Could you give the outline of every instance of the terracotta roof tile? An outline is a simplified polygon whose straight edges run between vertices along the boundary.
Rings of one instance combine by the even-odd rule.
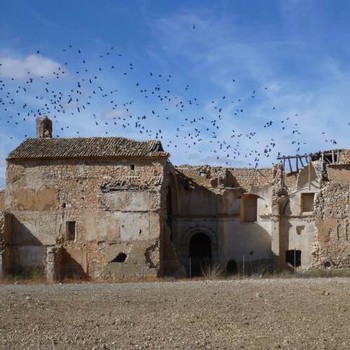
[[[156,140],[148,141],[137,141],[120,137],[92,137],[90,138],[47,138],[27,139],[20,144],[17,148],[10,153],[7,159],[33,159],[56,158],[74,158],[129,157],[167,157],[170,155],[162,149],[161,142]]]

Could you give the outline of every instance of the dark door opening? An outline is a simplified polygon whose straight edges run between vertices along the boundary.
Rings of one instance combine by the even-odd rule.
[[[301,251],[299,250],[287,250],[286,253],[286,262],[293,266],[293,267],[297,267],[301,266]]]
[[[230,275],[237,274],[238,270],[236,261],[234,260],[229,260],[227,263],[226,267],[226,271],[228,275]]]
[[[206,234],[202,233],[198,233],[191,237],[189,250],[190,262],[190,277],[197,276],[202,276],[202,271],[204,267],[211,264],[212,260],[212,253],[211,240]]]

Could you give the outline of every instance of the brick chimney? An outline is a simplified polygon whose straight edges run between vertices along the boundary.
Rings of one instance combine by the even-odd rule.
[[[52,122],[47,116],[43,116],[41,117],[37,117],[36,120],[36,137],[39,138],[52,138]]]

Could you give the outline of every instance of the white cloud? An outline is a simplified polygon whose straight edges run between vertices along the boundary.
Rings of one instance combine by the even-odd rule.
[[[172,152],[172,161],[179,163],[188,162],[222,164],[228,163],[234,166],[248,166],[258,153],[262,154],[260,164],[266,166],[276,161],[277,152],[292,154],[297,152],[298,144],[292,141],[301,142],[303,148],[300,153],[316,151],[323,148],[333,148],[325,140],[334,139],[337,134],[340,143],[346,147],[347,122],[348,80],[350,73],[344,69],[344,63],[323,55],[321,51],[314,51],[313,42],[301,36],[289,35],[265,37],[261,40],[260,36],[236,25],[234,18],[231,23],[227,17],[220,20],[208,12],[190,11],[150,21],[149,25],[156,35],[133,71],[120,79],[115,79],[116,73],[111,75],[99,73],[98,83],[104,88],[104,96],[110,90],[117,88],[119,93],[110,98],[118,101],[118,107],[112,108],[109,98],[101,97],[95,83],[84,87],[78,101],[67,102],[78,78],[70,65],[70,79],[50,83],[51,90],[63,92],[63,104],[67,114],[55,116],[54,133],[64,137],[78,136],[123,136],[146,139],[164,136],[163,143],[166,150]],[[0,76],[24,78],[29,70],[32,75],[52,78],[61,65],[38,54],[20,58],[13,55],[0,53]],[[171,100],[161,102],[149,93],[147,102],[134,84],[140,81],[140,86],[150,92],[156,83],[155,77],[148,77],[149,71],[173,74],[169,84],[160,78],[163,93],[169,85]],[[283,24],[291,29],[306,17],[298,13],[302,0],[286,0],[285,17],[290,16],[290,23]],[[34,111],[46,102],[51,108],[52,116],[57,113],[50,104],[51,93],[38,93],[33,88],[33,102],[22,102],[35,107]],[[263,153],[273,138],[276,144],[268,159]],[[187,106],[180,112],[177,106],[180,100]],[[201,105],[186,103],[196,97]],[[264,124],[273,119],[273,126],[264,129]],[[237,108],[244,108],[244,113],[234,114]],[[132,98],[136,104],[122,104]],[[34,96],[38,94],[45,97],[37,101]],[[253,90],[257,91],[255,99],[250,98]],[[281,120],[287,117],[291,118],[282,125]],[[292,134],[297,128],[302,135]],[[92,88],[97,91],[96,96],[91,93]],[[190,121],[194,118],[198,119],[194,125]],[[219,118],[218,108],[223,109]],[[252,138],[249,132],[257,132]],[[185,89],[186,84],[190,84],[190,89]],[[16,107],[20,104],[16,96]],[[148,118],[139,120],[144,114]],[[134,126],[136,121],[142,128]],[[214,129],[216,138],[211,134]],[[226,160],[227,152],[231,156]],[[90,93],[94,98],[88,99]],[[235,136],[231,138],[233,129]],[[217,124],[212,126],[214,119]],[[276,105],[276,111],[271,110]]]
[[[12,57],[0,56],[0,77],[10,78],[21,79],[28,77],[40,77],[42,76],[46,78],[55,77],[55,73],[59,74],[59,71],[62,69],[60,64],[49,58],[44,57],[38,54],[39,55],[29,55],[25,57],[20,58],[16,57]]]

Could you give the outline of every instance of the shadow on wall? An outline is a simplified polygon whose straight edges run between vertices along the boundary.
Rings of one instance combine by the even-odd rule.
[[[15,216],[11,214],[7,214],[5,218],[5,225],[4,236],[5,248],[3,256],[3,271],[5,275],[21,276],[27,278],[45,278],[47,259],[47,246],[43,245],[39,239],[33,235],[30,227],[24,224]],[[59,247],[54,258],[54,267],[56,279],[86,279],[87,276],[82,267],[63,247]]]
[[[236,222],[227,228],[227,237],[225,238],[228,249],[224,257],[219,250],[218,237],[217,232],[205,226],[195,226],[189,229],[183,237],[179,247],[179,254],[181,257],[181,262],[186,269],[188,277],[203,275],[203,269],[210,270],[210,267],[218,267],[220,264],[220,269],[227,274],[258,274],[271,272],[276,259],[272,251],[272,244],[271,237],[267,231],[258,224],[253,222],[241,223]]]
[[[61,247],[60,254],[60,260],[59,271],[58,275],[61,280],[68,279],[80,280],[87,279],[88,277],[80,263],[79,263],[68,253],[66,249],[62,248]]]
[[[258,273],[263,270],[271,270],[275,259],[272,250],[272,239],[269,233],[265,229],[255,222],[244,222],[231,227],[229,238],[229,245],[232,250],[227,253],[226,268],[228,273],[231,274],[239,273],[252,274]]]
[[[5,220],[4,241],[5,248],[3,258],[3,268],[5,274],[13,275],[28,276],[34,275],[37,277],[43,276],[45,269],[45,262],[46,252],[45,247],[32,233],[29,227],[25,225],[12,214],[6,214]]]

